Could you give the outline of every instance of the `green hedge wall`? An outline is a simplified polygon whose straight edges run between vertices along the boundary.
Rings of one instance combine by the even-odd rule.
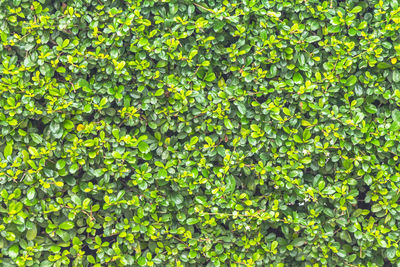
[[[400,62],[400,8],[398,0],[327,0],[163,0],[113,0],[0,0],[0,13],[0,262],[1,266],[340,266],[380,266],[400,263],[400,208],[398,201],[400,194]]]

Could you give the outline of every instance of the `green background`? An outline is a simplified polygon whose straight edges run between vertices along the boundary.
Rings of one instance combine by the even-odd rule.
[[[400,62],[400,8],[397,0],[383,1],[256,0],[232,1],[121,1],[87,0],[45,1],[1,0],[0,8],[0,266],[329,266],[380,266],[399,263],[400,177],[399,155],[400,151]]]

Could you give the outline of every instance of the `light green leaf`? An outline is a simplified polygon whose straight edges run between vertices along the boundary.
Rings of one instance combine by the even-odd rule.
[[[19,248],[18,244],[15,244],[11,246],[8,250],[8,256],[13,259],[17,257],[18,257],[19,252]]]
[[[303,140],[306,141],[310,139],[311,138],[311,134],[309,129],[307,127],[303,132]]]
[[[33,187],[31,187],[27,192],[27,197],[29,200],[33,200],[35,198],[36,194],[35,188]]]
[[[4,149],[4,150],[3,154],[5,158],[7,158],[12,155],[13,149],[13,144],[12,142],[8,142]]]
[[[274,240],[271,245],[271,250],[275,250],[278,246],[278,242],[275,240]]]
[[[70,120],[65,120],[64,123],[64,128],[68,130],[70,130],[74,128],[74,125],[72,121]]]
[[[361,6],[357,6],[353,8],[349,13],[358,13],[362,11],[362,7]]]
[[[348,87],[355,85],[357,81],[357,77],[354,75],[353,75],[349,77],[346,82],[346,86],[350,86]]]
[[[140,152],[144,153],[148,153],[150,150],[150,149],[149,145],[145,142],[143,142],[143,141],[139,143],[138,147]]]
[[[233,129],[233,125],[229,119],[227,118],[224,119],[224,124],[226,128],[230,130]]]
[[[298,135],[294,135],[293,138],[295,142],[299,143],[303,143],[303,141]]]
[[[295,84],[299,84],[303,83],[304,80],[301,74],[297,72],[296,72],[293,77],[293,80]]]
[[[66,164],[65,160],[61,159],[57,161],[56,166],[57,169],[60,170],[64,168]]]
[[[71,221],[66,221],[62,223],[59,226],[60,229],[65,230],[69,230],[73,228],[74,228],[74,223]]]
[[[212,72],[210,73],[208,73],[205,78],[206,81],[211,82],[215,80],[216,79],[216,75]]]
[[[187,222],[188,225],[192,225],[197,223],[200,221],[196,218],[188,218],[186,222]]]
[[[35,224],[33,224],[32,229],[27,230],[26,236],[27,240],[31,240],[30,241],[35,239],[37,235],[37,228]]]

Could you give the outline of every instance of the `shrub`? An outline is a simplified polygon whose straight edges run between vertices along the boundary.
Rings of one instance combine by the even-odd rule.
[[[330,1],[311,0],[131,1],[78,0],[52,1],[5,0],[0,2],[0,58],[0,126],[0,230],[1,266],[269,266],[376,266],[399,263],[400,177],[400,113],[399,109],[400,95],[400,8],[397,0]]]

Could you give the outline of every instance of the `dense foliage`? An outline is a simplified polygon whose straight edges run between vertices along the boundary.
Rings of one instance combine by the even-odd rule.
[[[391,263],[400,263],[400,208],[398,201],[400,194],[400,62],[400,8],[398,0],[347,0],[232,0],[129,1],[83,0],[1,0],[0,5],[0,161],[0,266],[269,266],[380,266]]]

